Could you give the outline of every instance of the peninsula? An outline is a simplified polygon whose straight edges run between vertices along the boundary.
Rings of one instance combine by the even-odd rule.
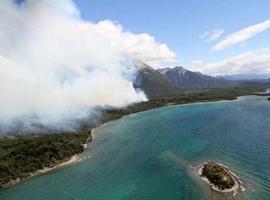
[[[111,121],[133,113],[157,108],[163,106],[189,103],[204,102],[226,100],[233,100],[240,96],[253,94],[257,91],[263,91],[265,87],[252,87],[239,87],[186,93],[176,96],[166,96],[158,98],[152,98],[147,101],[131,105],[125,108],[121,108],[117,109],[113,108],[104,110],[98,124],[93,125],[90,121],[82,124],[80,128],[75,132],[65,132],[49,133],[45,132],[36,134],[34,133],[19,133],[15,135],[9,135],[0,137],[0,188],[10,187],[11,186],[40,173],[40,171],[45,172],[57,166],[70,161],[74,155],[81,153],[85,149],[86,145],[84,145],[92,140],[91,130],[109,121]]]

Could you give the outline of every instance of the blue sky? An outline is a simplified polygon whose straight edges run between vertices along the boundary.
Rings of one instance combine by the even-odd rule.
[[[42,125],[59,126],[64,121],[76,121],[89,114],[89,109],[102,106],[122,107],[129,104],[146,100],[144,93],[135,89],[132,82],[136,77],[136,70],[139,66],[134,64],[138,60],[151,66],[156,69],[170,66],[181,65],[189,69],[212,75],[239,74],[266,74],[270,74],[270,0],[189,0],[185,1],[115,0],[0,0],[0,93],[4,95],[0,99],[0,120],[8,127],[22,116],[36,116]],[[26,123],[31,124],[31,120]]]
[[[215,51],[211,50],[218,42],[223,40],[228,35],[245,28],[253,25],[258,24],[270,19],[270,4],[269,0],[259,0],[255,1],[239,0],[203,0],[188,0],[184,1],[170,0],[166,1],[142,0],[93,0],[89,1],[83,0],[75,0],[76,5],[80,9],[82,19],[94,22],[98,22],[102,20],[111,20],[120,23],[124,29],[133,33],[147,33],[152,36],[159,42],[167,44],[168,47],[177,54],[177,63],[185,66],[190,67],[192,61],[198,60],[208,64],[220,62],[243,53],[270,47],[270,29],[266,29],[242,42],[219,51]],[[208,41],[210,36],[206,37],[206,31],[217,30],[223,30],[224,32],[219,38],[214,41]]]

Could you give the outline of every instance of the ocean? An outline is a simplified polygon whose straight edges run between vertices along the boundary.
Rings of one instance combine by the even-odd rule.
[[[95,130],[94,140],[90,143],[88,149],[81,155],[82,161],[66,167],[52,171],[46,174],[32,178],[11,188],[0,191],[0,200],[136,200],[213,200],[217,199],[270,200],[270,103],[266,97],[246,96],[234,101],[228,101],[169,106],[130,115],[109,123]],[[194,168],[202,162],[208,160],[222,163],[229,167],[236,174],[240,177],[245,189],[234,196],[230,194],[221,194],[211,191],[208,185],[195,174]]]

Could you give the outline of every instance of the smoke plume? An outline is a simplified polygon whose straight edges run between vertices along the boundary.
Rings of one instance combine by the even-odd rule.
[[[20,3],[9,0],[1,0],[0,5],[0,110],[0,127],[10,128],[19,120],[23,119],[25,124],[38,123],[45,126],[55,126],[83,118],[94,112],[94,108],[110,106],[115,107],[122,107],[132,103],[148,100],[143,92],[135,90],[132,83],[136,74],[136,69],[132,63],[132,59],[136,58],[146,62],[161,60],[173,60],[175,55],[168,49],[166,45],[157,43],[152,37],[146,34],[140,34],[136,35],[129,32],[125,32],[119,24],[107,20],[98,23],[94,23],[81,19],[79,10],[71,0],[25,0]],[[146,51],[142,48],[147,45]]]

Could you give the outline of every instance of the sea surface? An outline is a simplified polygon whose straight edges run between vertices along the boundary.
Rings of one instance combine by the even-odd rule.
[[[80,156],[84,159],[80,162],[31,179],[8,189],[0,191],[0,200],[142,200],[195,200],[228,199],[270,200],[270,102],[264,97],[246,96],[235,101],[169,106],[130,115],[118,120],[111,122],[95,131],[95,138],[89,145],[88,149]],[[220,162],[228,166],[240,177],[244,184],[245,190],[234,196],[219,194],[210,190],[208,186],[194,172],[194,167],[206,160],[210,160]]]

